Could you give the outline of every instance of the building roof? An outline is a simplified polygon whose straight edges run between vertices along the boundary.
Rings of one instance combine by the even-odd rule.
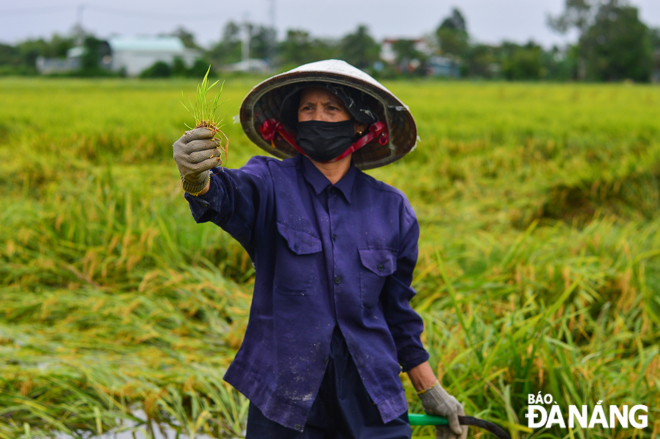
[[[251,58],[252,59],[245,60],[225,66],[224,70],[227,71],[257,72],[267,73],[269,70],[269,63],[261,59],[257,59]]]
[[[108,39],[108,43],[113,51],[161,51],[165,52],[178,51],[184,51],[186,49],[179,37],[167,36],[115,36]]]
[[[78,58],[83,56],[86,52],[86,48],[83,46],[76,46],[67,50],[67,58]]]
[[[383,40],[383,44],[391,44],[402,40],[405,41],[412,41],[415,43],[419,43],[426,42],[424,38],[416,37],[418,38],[387,38]]]

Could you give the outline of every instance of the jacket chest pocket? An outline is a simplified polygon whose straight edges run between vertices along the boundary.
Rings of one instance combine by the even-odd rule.
[[[277,222],[277,230],[287,245],[279,245],[276,254],[274,282],[276,291],[284,295],[305,296],[317,289],[319,283],[318,274],[318,254],[322,249],[322,244],[320,238],[308,232],[292,228],[281,222]]]
[[[366,248],[358,249],[361,263],[360,274],[360,290],[362,307],[370,311],[378,302],[387,277],[393,273],[396,269],[396,259],[397,253],[395,250],[387,248]]]

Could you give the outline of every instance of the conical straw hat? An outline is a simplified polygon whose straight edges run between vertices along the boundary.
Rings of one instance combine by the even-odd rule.
[[[369,75],[341,60],[326,60],[303,65],[287,72],[272,77],[255,86],[243,100],[240,111],[240,120],[244,131],[250,140],[271,155],[281,158],[292,157],[299,153],[280,136],[276,136],[272,142],[264,139],[259,129],[266,119],[280,119],[280,111],[284,98],[290,95],[292,91],[307,82],[328,82],[352,88],[361,92],[364,101],[368,102],[370,107],[376,114],[379,120],[386,123],[389,134],[389,141],[384,144],[374,140],[353,154],[353,159],[356,166],[363,170],[380,167],[398,160],[413,149],[417,140],[417,131],[414,119],[408,108],[397,97]],[[285,128],[295,136],[292,127]]]

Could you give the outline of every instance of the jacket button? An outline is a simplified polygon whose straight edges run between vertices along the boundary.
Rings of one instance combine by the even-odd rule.
[[[336,241],[337,237],[337,235],[335,234],[332,235],[332,240],[335,241]]]
[[[379,264],[377,268],[378,270],[379,271],[383,271],[384,267],[383,264]]]
[[[336,276],[334,280],[335,284],[340,284],[341,282],[341,278],[338,276]]]
[[[326,357],[324,360],[324,364],[328,364],[329,362],[329,357]]]
[[[301,425],[299,424],[295,424],[294,427],[295,430],[302,431]]]

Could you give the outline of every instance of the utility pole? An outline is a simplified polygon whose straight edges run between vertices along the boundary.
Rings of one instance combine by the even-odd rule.
[[[82,26],[82,21],[84,9],[84,4],[80,4],[77,9],[77,23],[81,28]]]
[[[274,70],[276,47],[277,32],[276,27],[276,17],[275,13],[276,9],[276,0],[270,0],[270,13],[271,29],[272,35],[269,41],[268,54],[268,60],[269,68],[271,72]]]
[[[249,45],[250,47],[251,32],[250,25],[248,21],[248,14],[245,14],[244,17],[243,29],[242,52],[242,59],[247,69],[248,61],[249,63],[250,50]]]
[[[84,41],[85,32],[82,24],[83,20],[84,4],[79,4],[77,8],[77,14],[76,23],[74,26],[74,35],[76,38],[76,45],[81,46]]]

